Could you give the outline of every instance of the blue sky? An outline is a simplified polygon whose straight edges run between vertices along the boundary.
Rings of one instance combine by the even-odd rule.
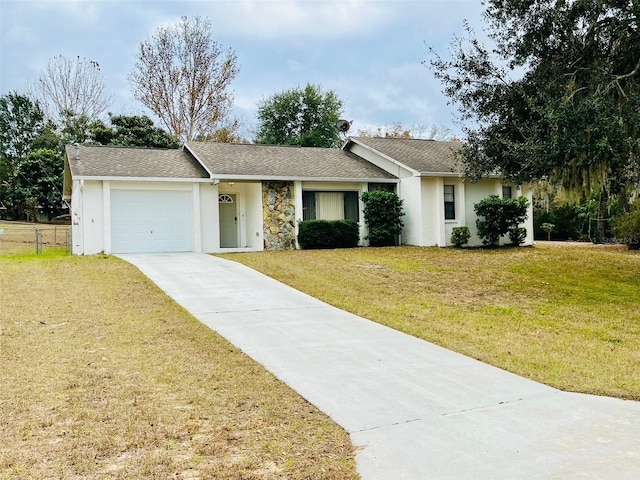
[[[133,66],[136,47],[155,32],[158,26],[176,22],[182,16],[200,15],[211,18],[216,40],[237,53],[240,72],[232,85],[235,95],[235,113],[242,123],[245,137],[252,138],[257,102],[279,91],[311,83],[333,90],[344,100],[344,118],[354,122],[351,135],[359,130],[399,122],[408,127],[415,125],[448,127],[454,135],[460,131],[454,120],[454,107],[448,106],[440,84],[421,62],[429,58],[429,45],[445,55],[455,34],[462,34],[464,18],[478,31],[482,28],[480,1],[384,0],[202,0],[198,1],[126,0],[0,0],[0,94],[25,90],[25,86],[36,79],[50,58],[59,55],[71,58],[78,56],[97,61],[113,99],[110,112],[127,114],[148,113],[143,106],[133,99],[127,77]]]

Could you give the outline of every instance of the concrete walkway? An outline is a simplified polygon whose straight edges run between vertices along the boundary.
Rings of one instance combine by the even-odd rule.
[[[232,342],[345,428],[358,449],[356,465],[363,480],[418,479],[640,479],[640,403],[558,391],[345,312],[328,305],[239,264],[202,254],[183,254],[127,254],[120,257],[133,264],[198,319]]]

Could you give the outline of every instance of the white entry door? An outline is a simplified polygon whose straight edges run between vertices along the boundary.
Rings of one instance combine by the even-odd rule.
[[[111,190],[111,240],[113,253],[166,252],[192,251],[191,196],[190,191]]]

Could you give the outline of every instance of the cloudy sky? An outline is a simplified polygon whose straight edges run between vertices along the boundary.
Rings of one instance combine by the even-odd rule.
[[[25,90],[25,86],[36,79],[50,58],[60,55],[70,58],[78,56],[97,61],[113,99],[110,112],[127,114],[149,113],[132,97],[127,77],[133,67],[135,52],[140,42],[153,35],[158,26],[174,23],[182,16],[200,15],[211,19],[216,40],[237,53],[240,72],[232,85],[235,95],[235,114],[242,120],[244,137],[252,138],[257,102],[279,91],[311,83],[333,90],[344,100],[344,117],[354,122],[352,131],[399,122],[408,127],[415,125],[447,127],[454,134],[460,131],[454,120],[454,107],[448,106],[439,83],[422,63],[429,58],[429,46],[445,55],[455,34],[461,34],[464,18],[480,31],[482,7],[479,0],[199,0],[0,0],[0,94]]]

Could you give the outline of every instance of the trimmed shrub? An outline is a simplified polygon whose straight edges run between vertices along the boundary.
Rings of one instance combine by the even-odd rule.
[[[469,228],[465,226],[460,227],[454,227],[452,230],[451,238],[450,240],[453,245],[460,248],[467,244],[470,238],[471,234]]]
[[[399,218],[404,215],[402,208],[403,200],[398,197],[396,193],[392,192],[377,190],[362,193],[362,198],[364,205],[364,216],[365,222],[369,230],[368,236],[364,237],[370,241],[371,246],[384,246],[395,245],[397,236],[402,232],[403,224]]]
[[[514,226],[509,229],[508,234],[510,240],[513,245],[518,246],[522,245],[526,237],[527,233],[527,228]]]
[[[359,228],[358,223],[352,220],[338,220],[334,221],[320,220],[308,220],[299,222],[299,226],[298,243],[302,249],[320,249],[343,248],[351,248],[358,245],[359,237]]]
[[[500,237],[508,233],[510,228],[516,227],[523,222],[527,217],[527,210],[529,203],[525,197],[511,198],[502,198],[496,195],[492,195],[479,202],[474,205],[475,212],[479,217],[476,222],[478,233],[482,241],[485,246],[493,246],[497,245]]]

